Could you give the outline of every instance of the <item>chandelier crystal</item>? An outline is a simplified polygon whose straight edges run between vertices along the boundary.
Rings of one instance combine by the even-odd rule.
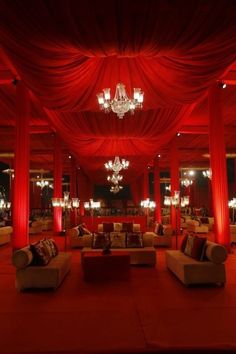
[[[107,180],[112,183],[116,185],[121,181],[122,181],[123,177],[124,176],[115,173],[114,172],[112,176],[107,176]]]
[[[188,178],[183,178],[185,179],[181,180],[181,185],[185,186],[186,188],[193,184],[193,180],[192,180]]]
[[[115,194],[119,192],[119,191],[123,189],[123,186],[116,184],[118,185],[112,186],[111,187],[110,192],[114,193]]]
[[[151,209],[156,207],[156,204],[153,200],[152,202],[149,198],[145,198],[147,199],[141,201],[140,206],[141,204],[141,207],[145,208],[149,208]]]
[[[116,155],[113,163],[110,159],[106,164],[105,162],[105,167],[108,171],[109,170],[113,171],[118,174],[122,169],[127,169],[129,166],[129,161],[123,159],[122,158],[120,162],[120,158],[117,156]]]
[[[207,178],[211,179],[212,177],[212,173],[210,169],[208,170],[202,171],[203,176],[206,178]]]
[[[144,100],[144,94],[140,88],[133,88],[133,99],[130,99],[127,95],[124,84],[119,83],[116,85],[116,89],[114,99],[111,100],[110,92],[110,88],[104,88],[102,93],[97,94],[98,104],[99,102],[100,109],[105,111],[105,113],[109,113],[112,110],[121,120],[124,116],[129,110],[132,115],[136,108],[142,108],[143,98]]]

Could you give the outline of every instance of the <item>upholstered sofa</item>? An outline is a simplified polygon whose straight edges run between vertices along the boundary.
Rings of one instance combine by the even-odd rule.
[[[153,238],[153,246],[156,247],[162,246],[171,247],[172,243],[172,240],[173,230],[171,226],[172,225],[163,225],[163,235],[159,235],[154,232],[146,232],[144,235],[152,236]]]
[[[197,233],[208,233],[209,231],[208,226],[205,224],[201,224],[201,222],[197,220],[191,219],[190,219],[186,221],[187,225],[187,231]]]
[[[79,231],[77,225],[76,227],[66,230],[66,236],[69,244],[71,248],[76,248],[91,247],[92,245],[92,234],[84,234],[83,236],[79,236]]]
[[[141,248],[112,248],[111,251],[118,251],[122,252],[125,251],[129,252],[130,256],[130,264],[133,265],[144,265],[155,266],[156,262],[156,252],[154,247],[153,246],[153,236],[151,235],[145,235],[144,233],[143,238],[143,247]],[[95,249],[91,247],[84,247],[81,251],[81,257],[83,257],[83,253],[86,252],[102,252],[102,249]],[[91,245],[92,243],[92,238],[93,236],[88,235],[87,238],[91,237]]]
[[[111,232],[122,232],[122,227],[123,223],[121,223],[115,222],[117,223],[112,223],[113,225],[113,231]],[[132,231],[135,232],[139,232],[141,231],[140,224],[133,224]],[[104,228],[103,224],[98,224],[98,232],[104,232]]]
[[[43,227],[43,222],[38,220],[34,221],[30,224],[29,229],[29,234],[38,234],[42,233]]]
[[[16,286],[17,290],[21,291],[25,289],[34,288],[50,288],[55,289],[61,284],[63,280],[70,270],[71,266],[71,254],[63,252],[59,252],[55,257],[53,257],[47,265],[41,266],[31,265],[33,259],[33,255],[29,246],[21,249],[14,252],[12,258],[12,262],[16,269]]]
[[[4,226],[0,228],[0,245],[3,245],[10,242],[11,238],[11,233],[12,235],[13,230],[12,226]]]
[[[207,241],[205,250],[206,260],[202,261],[199,261],[187,255],[179,250],[168,250],[165,252],[166,256],[166,260],[167,268],[171,271],[181,280],[183,284],[188,285],[193,284],[216,283],[220,285],[224,285],[226,281],[226,277],[224,261],[226,260],[227,256],[227,252],[225,248],[221,245],[217,244],[213,242]]]

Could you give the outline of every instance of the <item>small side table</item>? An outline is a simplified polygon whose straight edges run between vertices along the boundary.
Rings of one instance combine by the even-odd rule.
[[[125,280],[129,279],[130,273],[130,255],[128,252],[118,251],[111,251],[111,254],[105,255],[102,253],[102,249],[98,251],[90,252],[84,252],[81,256],[81,263],[85,282],[86,281],[90,281],[113,280]]]

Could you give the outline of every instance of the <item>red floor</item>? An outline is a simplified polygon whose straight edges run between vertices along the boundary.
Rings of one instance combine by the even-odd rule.
[[[227,274],[227,283],[225,289],[214,286],[197,286],[186,288],[165,268],[165,249],[157,249],[157,263],[156,268],[139,267],[132,267],[130,280],[105,283],[87,283],[83,281],[80,263],[80,250],[72,250],[72,269],[60,288],[56,291],[30,291],[23,293],[19,293],[15,290],[14,277],[15,269],[10,265],[11,250],[9,246],[1,246],[0,252],[0,353],[65,353],[121,353],[168,352],[179,353],[185,351],[197,352],[201,351],[212,352],[231,350],[236,351],[236,254],[230,253],[226,262]],[[57,240],[63,248],[63,238],[58,236]]]

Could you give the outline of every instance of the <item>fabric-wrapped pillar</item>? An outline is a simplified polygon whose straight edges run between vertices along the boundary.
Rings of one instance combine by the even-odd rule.
[[[156,204],[155,213],[155,220],[159,223],[161,223],[161,202],[160,183],[160,172],[159,163],[159,159],[156,157],[154,160],[154,200]]]
[[[71,159],[70,168],[70,197],[72,198],[76,198],[77,196],[76,190],[77,192],[76,183],[76,170],[77,172],[76,166],[76,162],[74,157],[72,155]],[[71,227],[73,227],[77,225],[77,209],[75,208],[71,209],[70,218]]]
[[[227,175],[225,151],[224,136],[224,129],[221,105],[221,88],[216,84],[210,88],[209,93],[209,142],[210,162],[212,173],[212,193],[213,205],[214,221],[215,241],[229,248],[230,242],[229,215],[228,202],[228,188]]]
[[[175,191],[180,191],[179,178],[179,159],[178,154],[177,143],[176,139],[174,139],[171,144],[170,153],[170,167],[171,187],[171,196],[174,196]],[[178,205],[177,207],[172,205],[171,208],[171,222],[173,230],[175,230],[176,235],[179,234],[180,230],[180,208]],[[176,243],[176,249],[177,247],[177,242]],[[177,241],[177,237],[176,240]]]
[[[55,134],[54,139],[54,192],[53,194],[54,198],[61,198],[62,196],[62,158],[61,143],[60,139],[57,134]],[[62,229],[62,208],[60,207],[54,207],[53,220],[54,218],[54,231],[55,233],[59,233]]]
[[[16,119],[16,143],[15,148],[14,175],[15,173],[14,182],[13,214],[13,230],[12,245],[13,249],[18,249],[28,245],[29,241],[29,114],[30,110],[29,97],[29,92],[22,82],[18,82],[16,85],[16,104],[17,108]]]

